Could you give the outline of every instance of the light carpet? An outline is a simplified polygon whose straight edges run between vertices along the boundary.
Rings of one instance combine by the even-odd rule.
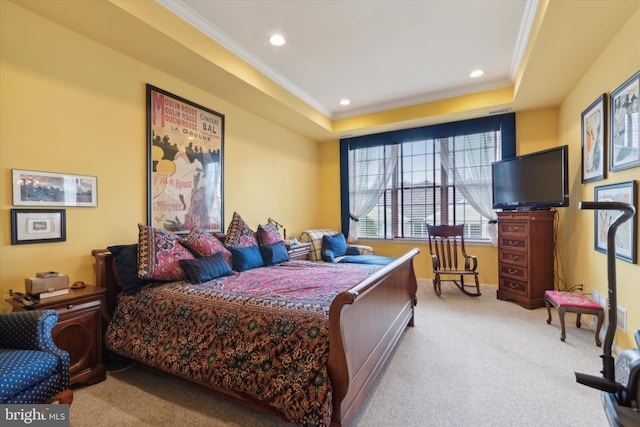
[[[583,328],[575,328],[575,314],[566,314],[567,335],[565,343],[560,341],[560,326],[556,311],[552,309],[553,323],[547,326],[545,308],[527,310],[514,303],[496,300],[496,286],[481,285],[482,296],[474,298],[465,296],[451,284],[444,283],[441,298],[436,297],[429,280],[420,280],[414,327],[406,329],[391,359],[375,383],[352,425],[357,426],[564,426],[603,427],[608,425],[600,401],[600,392],[575,383],[574,371],[600,376],[602,349],[595,345],[594,332],[588,326],[592,316],[583,316]],[[188,382],[137,366],[107,374],[107,380],[91,386],[76,387],[70,413],[71,426],[282,426],[292,425],[271,415],[250,409]]]

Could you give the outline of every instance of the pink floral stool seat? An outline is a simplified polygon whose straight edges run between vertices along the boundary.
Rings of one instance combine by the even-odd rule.
[[[581,328],[581,314],[591,314],[597,317],[597,323],[595,333],[595,341],[597,346],[602,345],[599,336],[604,319],[604,315],[603,308],[598,304],[594,302],[582,294],[570,292],[566,292],[547,290],[545,293],[545,303],[548,314],[547,324],[551,324],[551,312],[550,307],[552,305],[558,309],[561,327],[561,341],[564,342],[566,337],[565,330],[564,316],[565,312],[573,312],[577,313],[576,322],[576,327]]]

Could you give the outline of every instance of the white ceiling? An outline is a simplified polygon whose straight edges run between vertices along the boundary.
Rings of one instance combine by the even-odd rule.
[[[204,91],[315,141],[329,141],[344,135],[360,135],[478,117],[507,109],[517,112],[559,107],[624,25],[640,8],[639,0],[246,0],[11,0],[22,7]],[[289,40],[279,51],[266,43],[268,36],[274,31],[281,31]],[[484,67],[486,74],[476,81],[468,78],[469,72],[476,67]],[[593,85],[593,98],[615,88]],[[337,103],[346,96],[353,102],[346,109]],[[628,39],[630,52],[637,48],[637,39]]]
[[[230,0],[156,0],[163,6],[247,62],[329,118],[337,119],[487,90],[513,86],[539,0]],[[276,31],[283,34],[288,42],[279,48],[270,45],[267,38]],[[468,73],[478,68],[486,73],[478,79],[471,79]],[[339,101],[344,98],[352,100],[349,106],[340,106]]]

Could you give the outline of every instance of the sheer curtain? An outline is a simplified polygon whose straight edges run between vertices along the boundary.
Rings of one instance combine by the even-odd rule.
[[[398,158],[398,145],[387,145],[349,151],[349,178],[350,204],[349,209],[350,219],[348,241],[357,241],[359,234],[359,218],[366,216],[379,201],[389,181],[395,172]]]
[[[455,188],[460,191],[468,203],[489,221],[487,229],[492,245],[497,246],[497,215],[492,206],[492,186],[491,163],[497,159],[497,152],[499,145],[496,131],[474,135],[440,139],[441,162],[448,175],[454,177]],[[455,143],[462,143],[464,150],[456,151]]]

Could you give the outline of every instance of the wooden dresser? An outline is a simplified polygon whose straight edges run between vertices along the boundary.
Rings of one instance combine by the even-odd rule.
[[[512,300],[524,307],[530,309],[544,306],[544,294],[546,290],[554,290],[554,211],[524,211],[522,212],[498,212],[498,259],[499,287],[497,291],[497,298],[501,300]]]

